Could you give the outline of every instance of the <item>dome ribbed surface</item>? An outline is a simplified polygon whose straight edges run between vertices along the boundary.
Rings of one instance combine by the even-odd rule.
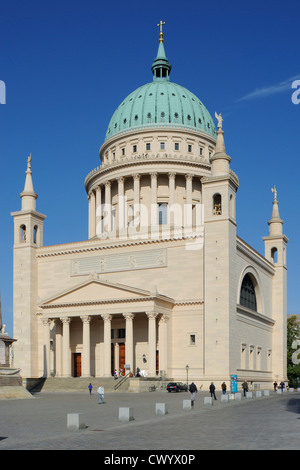
[[[157,79],[152,82],[141,86],[129,95],[125,99],[115,111],[111,119],[106,133],[105,140],[124,132],[144,128],[186,128],[203,132],[215,138],[216,136],[216,129],[212,117],[204,105],[195,95],[185,88],[179,85],[164,79]]]

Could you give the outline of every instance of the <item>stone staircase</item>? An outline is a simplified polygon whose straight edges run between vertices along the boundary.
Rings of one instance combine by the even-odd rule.
[[[104,386],[105,392],[141,392],[148,391],[149,385],[155,384],[159,389],[161,382],[159,378],[135,378],[129,377],[125,380],[115,389],[116,385],[119,385],[120,378],[116,380],[112,377],[90,377],[86,378],[80,377],[75,378],[73,377],[68,378],[58,377],[50,377],[46,378],[42,378],[36,382],[32,388],[27,385],[27,389],[32,393],[39,392],[81,392],[89,393],[88,386],[91,383],[93,387],[93,393],[96,393],[99,383],[100,383]]]

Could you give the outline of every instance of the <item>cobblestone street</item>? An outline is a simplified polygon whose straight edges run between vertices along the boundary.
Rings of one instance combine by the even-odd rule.
[[[272,392],[270,397],[248,399],[244,398],[239,402],[221,403],[219,394],[212,406],[204,405],[204,396],[209,396],[204,392],[197,392],[194,410],[183,410],[183,400],[189,398],[189,394],[184,392],[179,394],[157,391],[153,393],[130,394],[126,393],[109,393],[105,395],[105,404],[98,405],[97,394],[79,393],[37,393],[32,399],[18,400],[0,400],[0,450],[110,450],[114,451],[137,450],[223,450],[252,450],[265,449],[276,450],[300,450],[300,394],[296,392],[277,395]],[[82,413],[87,428],[77,431],[67,430],[67,413]],[[134,420],[129,422],[119,422],[118,407],[133,407]],[[167,403],[168,415],[160,416],[155,414],[155,403]]]

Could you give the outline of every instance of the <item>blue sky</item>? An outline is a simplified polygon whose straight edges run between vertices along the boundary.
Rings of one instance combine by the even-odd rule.
[[[284,222],[284,232],[290,239],[288,246],[288,314],[300,313],[298,297],[299,235],[299,169],[300,105],[292,104],[292,81],[300,77],[299,50],[299,1],[231,1],[197,2],[172,0],[147,2],[129,1],[99,2],[92,0],[29,1],[9,0],[0,3],[0,79],[6,83],[6,105],[0,105],[0,216],[0,284],[3,320],[12,336],[13,284],[13,220],[10,213],[20,209],[20,194],[24,186],[27,157],[31,152],[34,188],[38,195],[37,210],[47,215],[44,227],[44,246],[87,239],[88,204],[84,186],[85,176],[100,163],[98,153],[113,112],[125,97],[138,87],[152,80],[151,65],[156,55],[158,44],[159,20],[164,20],[165,51],[172,66],[171,80],[187,88],[199,97],[213,116],[216,111],[223,114],[226,150],[231,157],[231,167],[238,175],[240,182],[237,200],[238,235],[263,254],[264,248],[262,237],[268,234],[268,221],[271,216],[273,195],[270,187],[277,186],[280,214]]]

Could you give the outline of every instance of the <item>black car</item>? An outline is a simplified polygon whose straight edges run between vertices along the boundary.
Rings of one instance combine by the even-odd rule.
[[[168,383],[167,387],[167,391],[169,392],[173,392],[188,391],[188,385],[181,382],[170,382],[172,383]]]

